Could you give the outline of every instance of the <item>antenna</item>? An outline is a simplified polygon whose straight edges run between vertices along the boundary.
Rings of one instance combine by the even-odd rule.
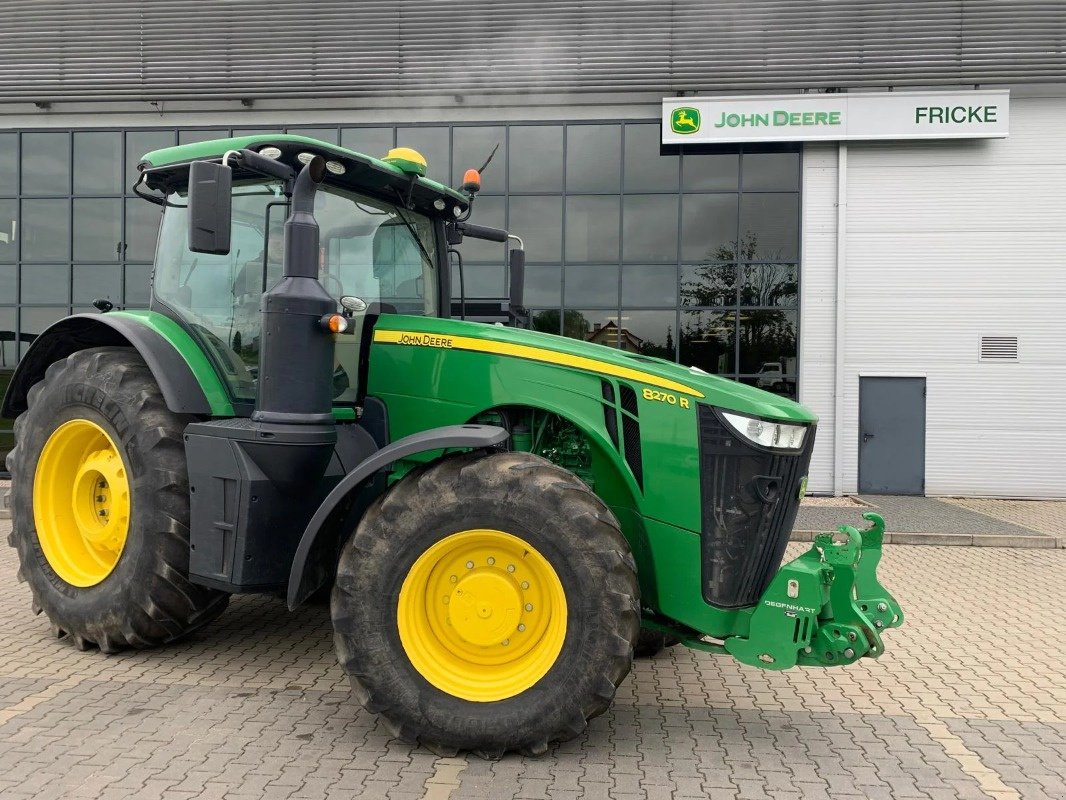
[[[486,168],[492,160],[498,149],[499,149],[500,143],[498,142],[482,166],[478,170],[479,173],[483,173]]]

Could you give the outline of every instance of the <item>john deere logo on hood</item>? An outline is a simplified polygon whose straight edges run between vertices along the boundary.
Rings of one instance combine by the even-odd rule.
[[[700,113],[697,109],[690,107],[683,107],[672,110],[670,122],[672,131],[678,134],[690,134],[699,131],[701,122]]]

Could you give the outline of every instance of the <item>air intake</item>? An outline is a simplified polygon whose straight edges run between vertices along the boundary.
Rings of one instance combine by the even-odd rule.
[[[981,336],[980,343],[979,360],[993,362],[1018,361],[1018,336]]]

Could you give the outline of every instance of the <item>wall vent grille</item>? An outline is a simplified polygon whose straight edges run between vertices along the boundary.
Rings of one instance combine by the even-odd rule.
[[[995,362],[1018,361],[1018,336],[981,336],[980,341],[979,360]]]

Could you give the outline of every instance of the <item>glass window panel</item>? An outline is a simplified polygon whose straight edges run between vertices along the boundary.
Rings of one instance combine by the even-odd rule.
[[[466,264],[484,263],[505,264],[505,244],[466,237],[458,248]],[[506,198],[498,196],[484,196],[476,199],[470,221],[479,225],[498,228],[506,228],[505,210]]]
[[[16,280],[17,266],[14,264],[2,264],[0,267],[0,303],[8,304],[17,302],[17,289]]]
[[[509,229],[524,240],[528,262],[560,262],[562,255],[562,215],[563,201],[561,196],[511,196],[509,203]]]
[[[618,314],[616,309],[610,310],[587,310],[567,309],[563,314],[563,335],[568,337],[606,345],[616,348],[618,340]]]
[[[0,368],[10,368],[14,366],[17,361],[16,346],[16,309],[12,307],[0,307]],[[11,376],[10,369],[0,371],[0,391],[6,391],[6,382]]]
[[[0,262],[13,262],[17,260],[18,252],[18,200],[11,199],[9,200],[0,200]]]
[[[128,308],[146,307],[150,300],[150,287],[152,266],[148,264],[127,264],[125,268],[124,285],[124,306]]]
[[[127,194],[140,175],[136,166],[147,153],[174,145],[176,141],[175,132],[171,130],[151,130],[149,131],[127,131],[126,136],[126,163],[125,176],[123,185]]]
[[[229,129],[180,129],[177,134],[178,136],[178,144],[182,144],[181,145],[228,138],[230,137]]]
[[[746,265],[743,270],[744,277],[740,290],[740,304],[760,306],[796,306],[798,302],[798,264],[763,264],[761,265]]]
[[[18,169],[18,134],[12,133],[2,133],[0,137],[0,195],[17,195]]]
[[[735,367],[736,316],[734,312],[688,311],[682,310],[680,317],[679,345],[680,353],[680,362],[687,366],[696,366],[712,374],[729,375],[734,373]]]
[[[72,298],[73,304],[85,304],[101,298],[109,300],[117,306],[122,305],[122,266],[118,264],[73,264]]]
[[[661,124],[630,124],[625,126],[624,155],[624,186],[626,192],[677,191],[679,183],[679,157],[674,155],[660,155],[661,137]]]
[[[466,299],[479,298],[487,298],[502,299],[507,296],[506,283],[506,269],[503,264],[476,264],[464,263],[463,276]],[[452,297],[456,302],[460,299],[460,282],[458,269],[454,268],[451,273],[452,283]]]
[[[499,147],[482,177],[482,193],[501,194],[505,192],[506,168],[506,130],[504,126],[477,127],[457,126],[452,129],[452,177],[450,185],[460,186],[465,169],[480,168],[498,143]]]
[[[22,303],[61,303],[68,304],[70,300],[70,264],[33,264],[21,266],[20,294]]]
[[[623,305],[645,305],[656,306],[677,304],[677,265],[623,265],[622,270],[622,285],[621,292]]]
[[[541,310],[531,310],[529,328],[532,330],[559,335],[561,331],[562,317],[562,312],[557,308],[553,309]]]
[[[366,128],[346,128],[341,131],[341,145],[348,149],[377,158],[383,158],[394,145],[394,131],[392,127]]]
[[[528,306],[558,306],[561,302],[561,281],[562,269],[559,265],[545,266],[528,265],[525,271],[524,304]]]
[[[58,261],[67,262],[70,258],[70,205],[67,199],[22,200],[21,212],[22,261]]]
[[[798,191],[800,178],[799,159],[799,152],[773,152],[769,153],[745,153],[742,158],[743,187],[745,191],[757,190]]]
[[[741,195],[740,225],[741,237],[741,260],[778,261],[798,261],[799,239],[799,194],[780,194],[758,193]]]
[[[737,194],[705,194],[701,195],[685,195],[682,200],[682,261],[731,261],[735,259],[735,244],[737,233]]]
[[[626,263],[676,263],[678,247],[678,197],[674,195],[626,195],[623,200],[622,256]]]
[[[676,313],[672,310],[641,310],[623,309],[619,318],[621,346],[625,350],[672,361],[675,360],[675,347]]]
[[[428,161],[427,177],[445,184],[449,183],[450,167],[450,158],[449,129],[445,127],[410,127],[397,129],[396,136],[397,146],[413,148],[424,156]]]
[[[621,142],[621,125],[569,125],[567,129],[566,154],[566,192],[618,192],[620,188]]]
[[[619,221],[620,205],[618,196],[571,196],[566,198],[566,211],[565,230],[566,234],[565,257],[567,262],[617,261],[619,256]]]
[[[339,141],[338,129],[334,128],[288,128],[287,133],[314,139],[336,145]]]
[[[122,132],[118,131],[73,132],[73,193],[78,194],[122,194]]]
[[[74,199],[73,204],[73,260],[94,261],[119,261],[121,246],[122,199],[113,199]]]
[[[681,267],[680,296],[682,305],[691,306],[710,306],[715,307],[736,305],[737,299],[737,267],[732,264],[710,264],[697,266],[687,265]]]
[[[126,199],[125,260],[151,262],[154,258],[155,249],[161,217],[160,207],[141,199]]]
[[[739,184],[739,167],[740,157],[738,153],[686,154],[682,158],[683,187],[685,191],[737,191]]]
[[[797,400],[797,390],[798,382],[795,376],[782,376],[776,373],[772,369],[753,377],[745,377],[738,379],[743,383],[774,393],[793,400]]]
[[[53,323],[68,315],[69,311],[67,306],[61,307],[22,307],[21,312],[19,340],[20,338],[20,357],[24,355],[29,346],[37,336]]]
[[[749,374],[775,370],[784,374],[796,375],[797,331],[798,311],[741,310],[740,315],[740,339],[739,343],[740,359],[740,372]]]
[[[511,126],[509,132],[509,190],[512,194],[516,192],[563,192],[563,127],[554,125],[536,126]]]
[[[619,269],[618,264],[612,265],[567,265],[565,274],[564,291],[564,305],[569,306],[605,306],[618,307],[618,291]]]
[[[257,135],[269,133],[275,133],[279,130],[276,128],[236,128],[232,130],[232,137],[241,137]]]
[[[68,195],[70,191],[70,138],[68,132],[22,133],[21,152],[21,183],[23,195]]]

